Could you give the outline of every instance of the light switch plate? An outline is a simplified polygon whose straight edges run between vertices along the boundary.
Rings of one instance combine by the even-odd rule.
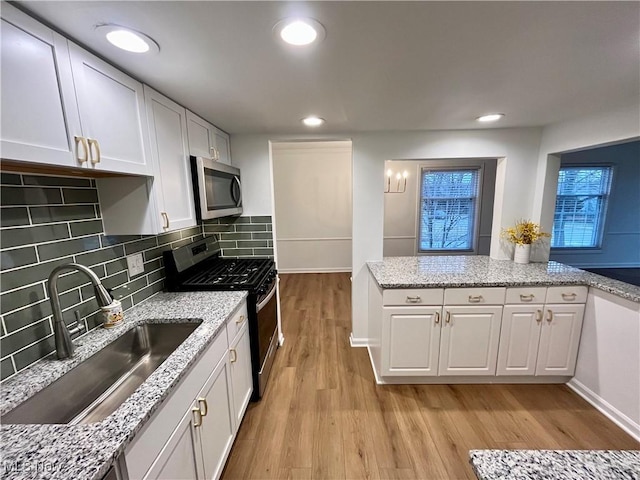
[[[126,257],[129,276],[132,277],[144,273],[143,256],[141,252],[136,254],[132,255]]]

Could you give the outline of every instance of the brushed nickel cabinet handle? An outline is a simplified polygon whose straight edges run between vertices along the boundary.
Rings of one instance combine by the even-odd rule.
[[[451,317],[450,311],[447,311],[446,314],[445,321],[446,323],[450,323]]]
[[[79,136],[74,136],[74,139],[76,151],[76,160],[81,164],[87,163],[89,154],[88,146],[86,138]],[[82,146],[83,154],[84,155],[80,156],[80,146]]]
[[[577,295],[574,293],[562,293],[561,295],[564,301],[571,301],[575,300]]]
[[[206,398],[201,397],[197,399],[197,400],[201,417],[205,417],[207,415],[208,411],[208,404]]]
[[[168,214],[165,212],[161,212],[161,216],[163,217],[164,222],[163,229],[169,229],[169,225],[170,225]]]
[[[409,303],[420,303],[421,301],[421,297],[419,296],[407,296],[406,298],[406,302]]]
[[[234,349],[230,349],[229,352],[230,353],[232,357],[230,360],[231,363],[235,363],[237,360],[237,351]]]
[[[547,319],[546,317],[547,322],[551,323],[553,320],[553,314],[552,310],[548,309],[547,312]]]
[[[435,312],[435,323],[438,324],[440,323],[440,312]]]
[[[539,324],[542,320],[542,316],[543,316],[542,310],[538,309],[536,312],[536,320]]]
[[[197,428],[201,426],[202,424],[202,413],[199,407],[194,407],[192,408],[193,422],[193,426]]]
[[[469,294],[468,301],[471,303],[480,303],[483,299],[482,295],[476,295],[478,296],[470,295]]]
[[[527,294],[529,295],[520,294],[520,300],[525,302],[529,302],[533,300],[534,298],[534,294]]]
[[[91,160],[91,163],[95,165],[101,162],[101,155],[99,143],[97,140],[93,139],[88,139],[88,148]],[[95,158],[94,155],[94,150],[95,152]]]

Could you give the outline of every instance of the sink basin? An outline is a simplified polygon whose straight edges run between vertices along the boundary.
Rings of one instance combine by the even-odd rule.
[[[3,424],[82,424],[100,421],[115,411],[199,325],[198,323],[154,324],[146,323],[133,328],[29,399],[4,415],[0,419]]]

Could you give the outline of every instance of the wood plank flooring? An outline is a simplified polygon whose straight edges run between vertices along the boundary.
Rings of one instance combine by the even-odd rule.
[[[350,348],[351,315],[349,274],[282,274],[281,292],[284,345],[278,351],[265,396],[260,403],[251,404],[241,427],[223,475],[223,479],[448,479],[476,479],[468,463],[468,449],[640,449],[637,442],[564,385],[426,385],[376,386],[366,348]]]

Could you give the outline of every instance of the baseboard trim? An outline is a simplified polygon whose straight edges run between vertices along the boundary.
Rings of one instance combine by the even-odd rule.
[[[367,347],[368,345],[368,339],[366,338],[355,338],[351,332],[349,339],[350,343],[350,346],[356,348]]]
[[[385,383],[378,375],[377,371],[375,367],[371,352],[371,350],[367,345],[367,351],[369,356],[370,362],[375,379],[376,383],[376,384],[381,385]]]
[[[330,268],[278,268],[278,273],[285,274],[290,274],[299,273],[297,274],[306,273],[352,273],[351,267],[332,267]]]
[[[640,442],[640,425],[624,414],[579,381],[574,378],[567,383],[567,386],[593,406],[604,415],[630,435],[635,439]]]

